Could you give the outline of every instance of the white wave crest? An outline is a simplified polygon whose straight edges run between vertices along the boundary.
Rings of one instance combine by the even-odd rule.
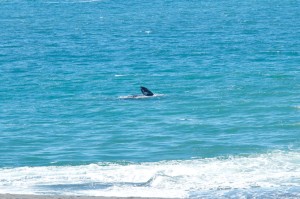
[[[274,152],[271,153],[247,157],[217,158],[175,161],[167,161],[148,163],[120,165],[122,164],[103,163],[77,166],[61,166],[5,168],[0,169],[0,193],[53,194],[106,196],[129,197],[154,197],[181,198],[196,197],[200,195],[209,193],[210,196],[216,193],[227,193],[233,190],[240,192],[239,194],[256,190],[267,190],[274,189],[278,190],[296,187],[295,192],[299,192],[300,176],[300,152]]]

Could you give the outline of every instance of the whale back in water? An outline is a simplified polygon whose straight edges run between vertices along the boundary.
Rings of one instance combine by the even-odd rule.
[[[141,93],[142,91],[143,95],[148,96],[153,96],[154,95],[150,90],[145,87],[141,86]]]

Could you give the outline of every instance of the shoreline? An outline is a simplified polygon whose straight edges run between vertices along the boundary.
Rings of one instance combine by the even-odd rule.
[[[68,195],[41,195],[23,194],[0,194],[0,198],[3,199],[172,199],[170,198],[165,198],[147,197],[112,197],[98,196],[94,196]]]

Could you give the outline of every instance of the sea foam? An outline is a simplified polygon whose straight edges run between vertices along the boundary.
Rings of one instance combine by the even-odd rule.
[[[281,152],[279,151],[270,153],[245,157],[212,158],[204,159],[169,161],[142,163],[128,163],[124,164],[110,163],[103,163],[75,166],[20,167],[18,168],[5,168],[0,170],[0,193],[61,194],[106,196],[145,197],[169,197],[190,198],[207,196],[211,197],[234,196],[248,196],[263,197],[271,192],[277,197],[286,192],[292,196],[298,197],[300,188],[300,152]]]

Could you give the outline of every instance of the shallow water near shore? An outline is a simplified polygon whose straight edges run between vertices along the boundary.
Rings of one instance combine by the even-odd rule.
[[[103,0],[85,1],[73,0],[51,1],[0,1],[0,83],[0,193],[89,195],[108,196],[203,198],[270,198],[299,197],[300,133],[300,69],[300,20],[298,12],[300,6],[297,1],[221,1],[150,1],[136,0],[128,2]],[[154,92],[155,97],[142,97],[139,89],[142,85]]]

